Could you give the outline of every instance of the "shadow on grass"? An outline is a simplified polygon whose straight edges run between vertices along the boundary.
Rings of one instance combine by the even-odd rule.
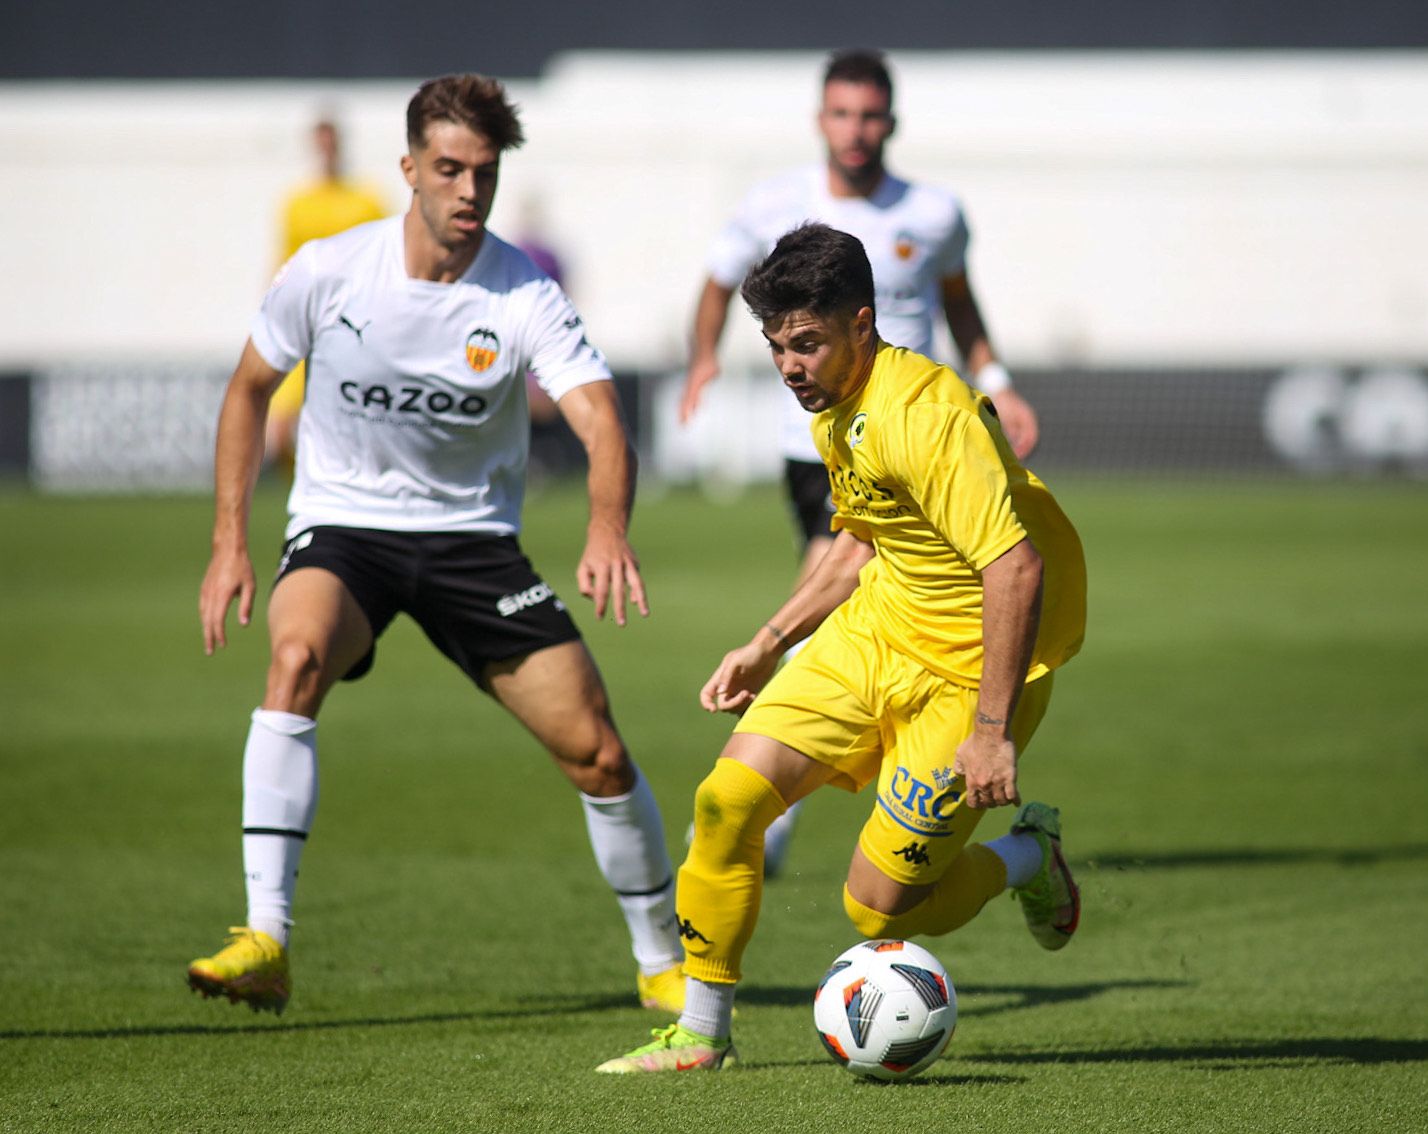
[[[957,984],[960,1017],[988,1017],[1007,1012],[1040,1006],[1085,1001],[1108,992],[1131,989],[1164,989],[1190,987],[1194,982],[1158,980],[1129,980],[1060,985],[999,985]],[[787,1007],[811,1005],[813,992],[811,988],[780,986],[754,986],[739,990],[739,1003]],[[991,1004],[978,1004],[973,997],[997,997],[1001,1002]]]
[[[333,1030],[525,1019],[633,1009],[632,999],[625,993],[524,1002],[512,1007],[446,1012],[419,1013],[405,1016],[286,1021],[275,1018],[251,1017],[251,1022],[222,1024],[166,1024],[84,1029],[30,1029],[0,1030],[0,1041],[47,1039],[105,1040],[178,1036],[209,1036],[242,1035],[270,1032],[316,1032]],[[963,1017],[986,1016],[1048,1004],[1061,1004],[1082,1001],[1115,989],[1183,987],[1187,982],[1161,981],[1112,981],[1086,984],[1053,986],[1025,985],[959,985]],[[740,1003],[778,1007],[802,1007],[811,1004],[812,989],[799,986],[751,986],[740,991]],[[968,999],[979,995],[1012,999],[1008,1002],[980,1006]],[[228,1005],[218,1004],[216,1011],[230,1010]]]
[[[854,1077],[856,1085],[870,1089],[884,1089],[901,1090],[922,1087],[952,1087],[1020,1085],[1026,1081],[1026,1076],[972,1072],[959,1073],[950,1069],[958,1064],[955,1056],[943,1056],[933,1070],[924,1071],[912,1079],[901,1081],[882,1081]],[[826,1057],[799,1059],[759,1059],[754,1062],[739,1064],[738,1073],[785,1070],[791,1068],[833,1066],[832,1061]]]
[[[1105,855],[1091,855],[1081,861],[1093,870],[1208,868],[1231,866],[1330,864],[1345,866],[1366,866],[1428,859],[1428,844],[1419,843],[1375,848],[1229,848],[1157,853],[1129,853]]]
[[[226,1025],[175,1024],[85,1029],[0,1030],[0,1040],[68,1039],[91,1040],[147,1038],[173,1036],[214,1036],[304,1032],[503,1020],[516,1020],[633,1008],[630,995],[623,994],[598,997],[568,998],[521,1007],[451,1012],[435,1012],[393,1017],[375,1017],[298,1021],[268,1020]],[[223,1012],[227,1004],[215,1009]]]
[[[1315,1038],[1263,1041],[1229,1040],[1217,1044],[1157,1045],[1111,1049],[984,1052],[961,1057],[979,1063],[1013,1064],[1196,1063],[1227,1069],[1275,1065],[1293,1066],[1313,1061],[1369,1065],[1407,1063],[1428,1061],[1428,1039],[1394,1040],[1368,1037],[1364,1038]]]

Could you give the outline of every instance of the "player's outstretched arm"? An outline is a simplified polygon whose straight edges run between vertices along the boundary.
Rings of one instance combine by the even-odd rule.
[[[708,277],[705,282],[696,309],[692,333],[691,353],[679,410],[680,424],[687,424],[693,417],[698,408],[704,388],[720,375],[717,349],[726,322],[733,291]]]
[[[1023,460],[1033,451],[1039,440],[1039,423],[1033,407],[1012,387],[1010,375],[997,359],[991,345],[989,335],[967,275],[963,273],[942,279],[943,310],[949,329],[963,361],[964,373],[969,383],[991,397],[1004,432],[1018,460]]]
[[[755,634],[748,643],[728,653],[700,691],[700,703],[707,711],[742,713],[768,681],[785,651],[807,636],[857,588],[859,570],[875,555],[872,545],[843,530],[834,539],[822,559],[785,604]]]
[[[953,771],[965,777],[967,805],[980,809],[1018,803],[1016,751],[1011,723],[1030,663],[1039,624],[1042,592],[1042,560],[1031,541],[1024,539],[983,569],[983,662],[973,734],[958,747]]]
[[[590,505],[586,544],[576,572],[580,593],[593,601],[597,618],[603,618],[608,607],[613,610],[615,623],[625,626],[627,597],[645,617],[650,612],[637,557],[629,544],[627,535],[636,482],[637,460],[620,409],[613,381],[598,381],[579,386],[560,397],[558,408],[585,449],[589,467],[587,482]]]
[[[226,646],[226,618],[229,607],[237,598],[239,625],[250,624],[256,588],[248,547],[248,522],[254,488],[263,459],[264,433],[268,402],[284,374],[266,363],[249,340],[228,385],[218,423],[215,457],[215,510],[210,559],[201,587],[199,605],[206,654],[211,655],[216,647]]]

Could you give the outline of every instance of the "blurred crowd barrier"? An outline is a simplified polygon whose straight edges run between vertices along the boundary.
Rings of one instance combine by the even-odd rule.
[[[1357,475],[1428,478],[1428,370],[1407,368],[1131,368],[1025,369],[1017,383],[1041,413],[1042,441],[1028,464],[1040,472],[1182,475]],[[210,486],[215,421],[227,372],[215,363],[176,360],[165,364],[69,365],[36,375],[0,377],[0,472],[27,478],[44,491],[73,492],[200,491]],[[768,370],[736,370],[708,389],[701,411],[688,426],[677,422],[682,374],[619,374],[617,383],[641,453],[642,474],[648,482],[698,485],[716,496],[781,476],[778,436],[783,388]],[[532,475],[547,478],[581,473],[581,449],[563,424],[538,426],[532,440]]]

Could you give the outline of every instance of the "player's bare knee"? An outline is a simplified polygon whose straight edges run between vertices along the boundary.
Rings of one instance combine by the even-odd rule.
[[[558,756],[568,777],[584,794],[598,798],[606,798],[624,794],[633,789],[636,779],[635,768],[623,744],[613,730],[602,731],[595,743],[574,754],[562,754]]]
[[[320,673],[320,659],[311,645],[300,639],[286,639],[274,642],[271,654],[265,707],[282,711],[296,711],[296,706],[311,699],[315,693]]]

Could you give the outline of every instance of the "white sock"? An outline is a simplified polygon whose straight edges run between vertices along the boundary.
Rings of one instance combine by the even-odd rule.
[[[286,947],[291,923],[290,915],[301,853],[315,813],[318,795],[315,720],[280,711],[258,709],[253,712],[243,762],[243,854],[248,906],[247,925],[267,934]]]
[[[789,806],[783,814],[775,818],[765,832],[764,873],[767,878],[779,874],[798,816],[805,800],[800,800]]]
[[[765,832],[764,873],[766,878],[772,878],[780,872],[804,800],[799,800],[789,806],[783,814],[775,818]],[[809,638],[804,638],[792,646],[786,651],[780,665],[786,665],[808,644]]]
[[[599,869],[616,896],[630,932],[633,954],[643,975],[659,973],[682,961],[683,951],[675,914],[673,868],[668,855],[660,813],[646,778],[636,769],[636,784],[625,795],[602,798],[580,793],[590,841]]]
[[[1008,889],[1023,886],[1033,879],[1043,864],[1043,853],[1041,845],[1032,834],[1020,832],[1008,834],[984,844],[999,856],[1006,865]]]
[[[679,1018],[679,1024],[690,1031],[717,1039],[730,1037],[736,985],[720,983],[707,983],[692,977],[686,977],[686,993],[685,1006]]]

